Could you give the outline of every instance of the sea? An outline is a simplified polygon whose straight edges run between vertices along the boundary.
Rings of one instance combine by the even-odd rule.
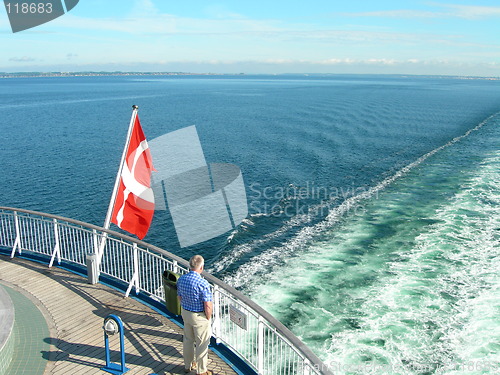
[[[237,164],[243,177],[249,214],[236,228],[203,243],[181,248],[168,211],[156,211],[146,241],[187,259],[198,252],[205,257],[207,270],[255,300],[293,331],[337,374],[500,374],[500,80],[469,77],[373,75],[130,75],[126,76],[20,77],[0,79],[0,205],[51,213],[103,226],[126,136],[133,105],[138,105],[141,123],[148,140],[195,124],[206,162]]]

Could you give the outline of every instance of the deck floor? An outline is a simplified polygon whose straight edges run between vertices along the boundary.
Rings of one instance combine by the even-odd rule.
[[[56,267],[49,268],[45,265],[18,258],[12,259],[0,254],[0,283],[17,291],[28,297],[44,316],[48,326],[49,336],[43,341],[50,344],[48,352],[35,347],[30,349],[47,361],[43,375],[52,374],[56,375],[105,374],[101,369],[105,364],[104,336],[102,327],[105,318],[110,314],[116,314],[123,321],[125,333],[126,366],[131,369],[126,374],[148,375],[153,374],[184,374],[182,355],[182,329],[171,320],[133,298],[125,298],[123,293],[101,284],[92,285],[87,283],[87,279],[75,274]],[[210,350],[209,355],[209,369],[216,374],[235,374],[232,368]],[[120,360],[117,354],[119,350],[118,336],[110,336],[111,361],[119,364]]]

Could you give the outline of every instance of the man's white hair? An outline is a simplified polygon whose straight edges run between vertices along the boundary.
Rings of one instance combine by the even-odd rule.
[[[204,258],[200,255],[194,255],[194,256],[190,258],[189,263],[191,271],[192,270],[197,270],[204,266]]]

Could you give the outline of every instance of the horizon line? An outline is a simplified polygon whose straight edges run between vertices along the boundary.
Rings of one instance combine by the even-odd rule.
[[[335,73],[327,72],[321,73],[315,72],[285,73],[248,73],[244,72],[236,73],[207,72],[171,71],[145,71],[123,70],[103,70],[59,71],[37,71],[28,71],[8,72],[0,71],[0,78],[7,78],[7,76],[13,76],[36,77],[42,76],[46,77],[55,76],[70,76],[85,75],[90,76],[94,75],[98,76],[129,75],[186,75],[239,76],[260,76],[264,75],[275,76],[287,75],[300,76],[344,76],[348,75],[355,76],[398,76],[402,77],[406,76],[419,77],[438,77],[461,78],[494,79],[500,80],[500,76],[485,76],[466,74],[426,74],[404,73]]]

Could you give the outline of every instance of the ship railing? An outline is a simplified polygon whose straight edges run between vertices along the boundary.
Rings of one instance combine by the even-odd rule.
[[[126,297],[133,291],[137,293],[145,293],[151,299],[164,303],[165,299],[162,274],[166,270],[181,274],[188,272],[189,262],[158,247],[117,232],[79,221],[54,215],[27,210],[0,206],[0,247],[9,249],[11,257],[26,251],[41,254],[47,259],[49,267],[62,262],[89,268],[89,256],[98,255],[103,239],[105,240],[99,272],[109,278],[123,284]],[[258,374],[300,375],[329,374],[329,370],[313,352],[285,326],[257,304],[237,290],[204,271],[203,276],[213,288],[214,306],[212,330],[213,337],[218,344],[223,344]]]

